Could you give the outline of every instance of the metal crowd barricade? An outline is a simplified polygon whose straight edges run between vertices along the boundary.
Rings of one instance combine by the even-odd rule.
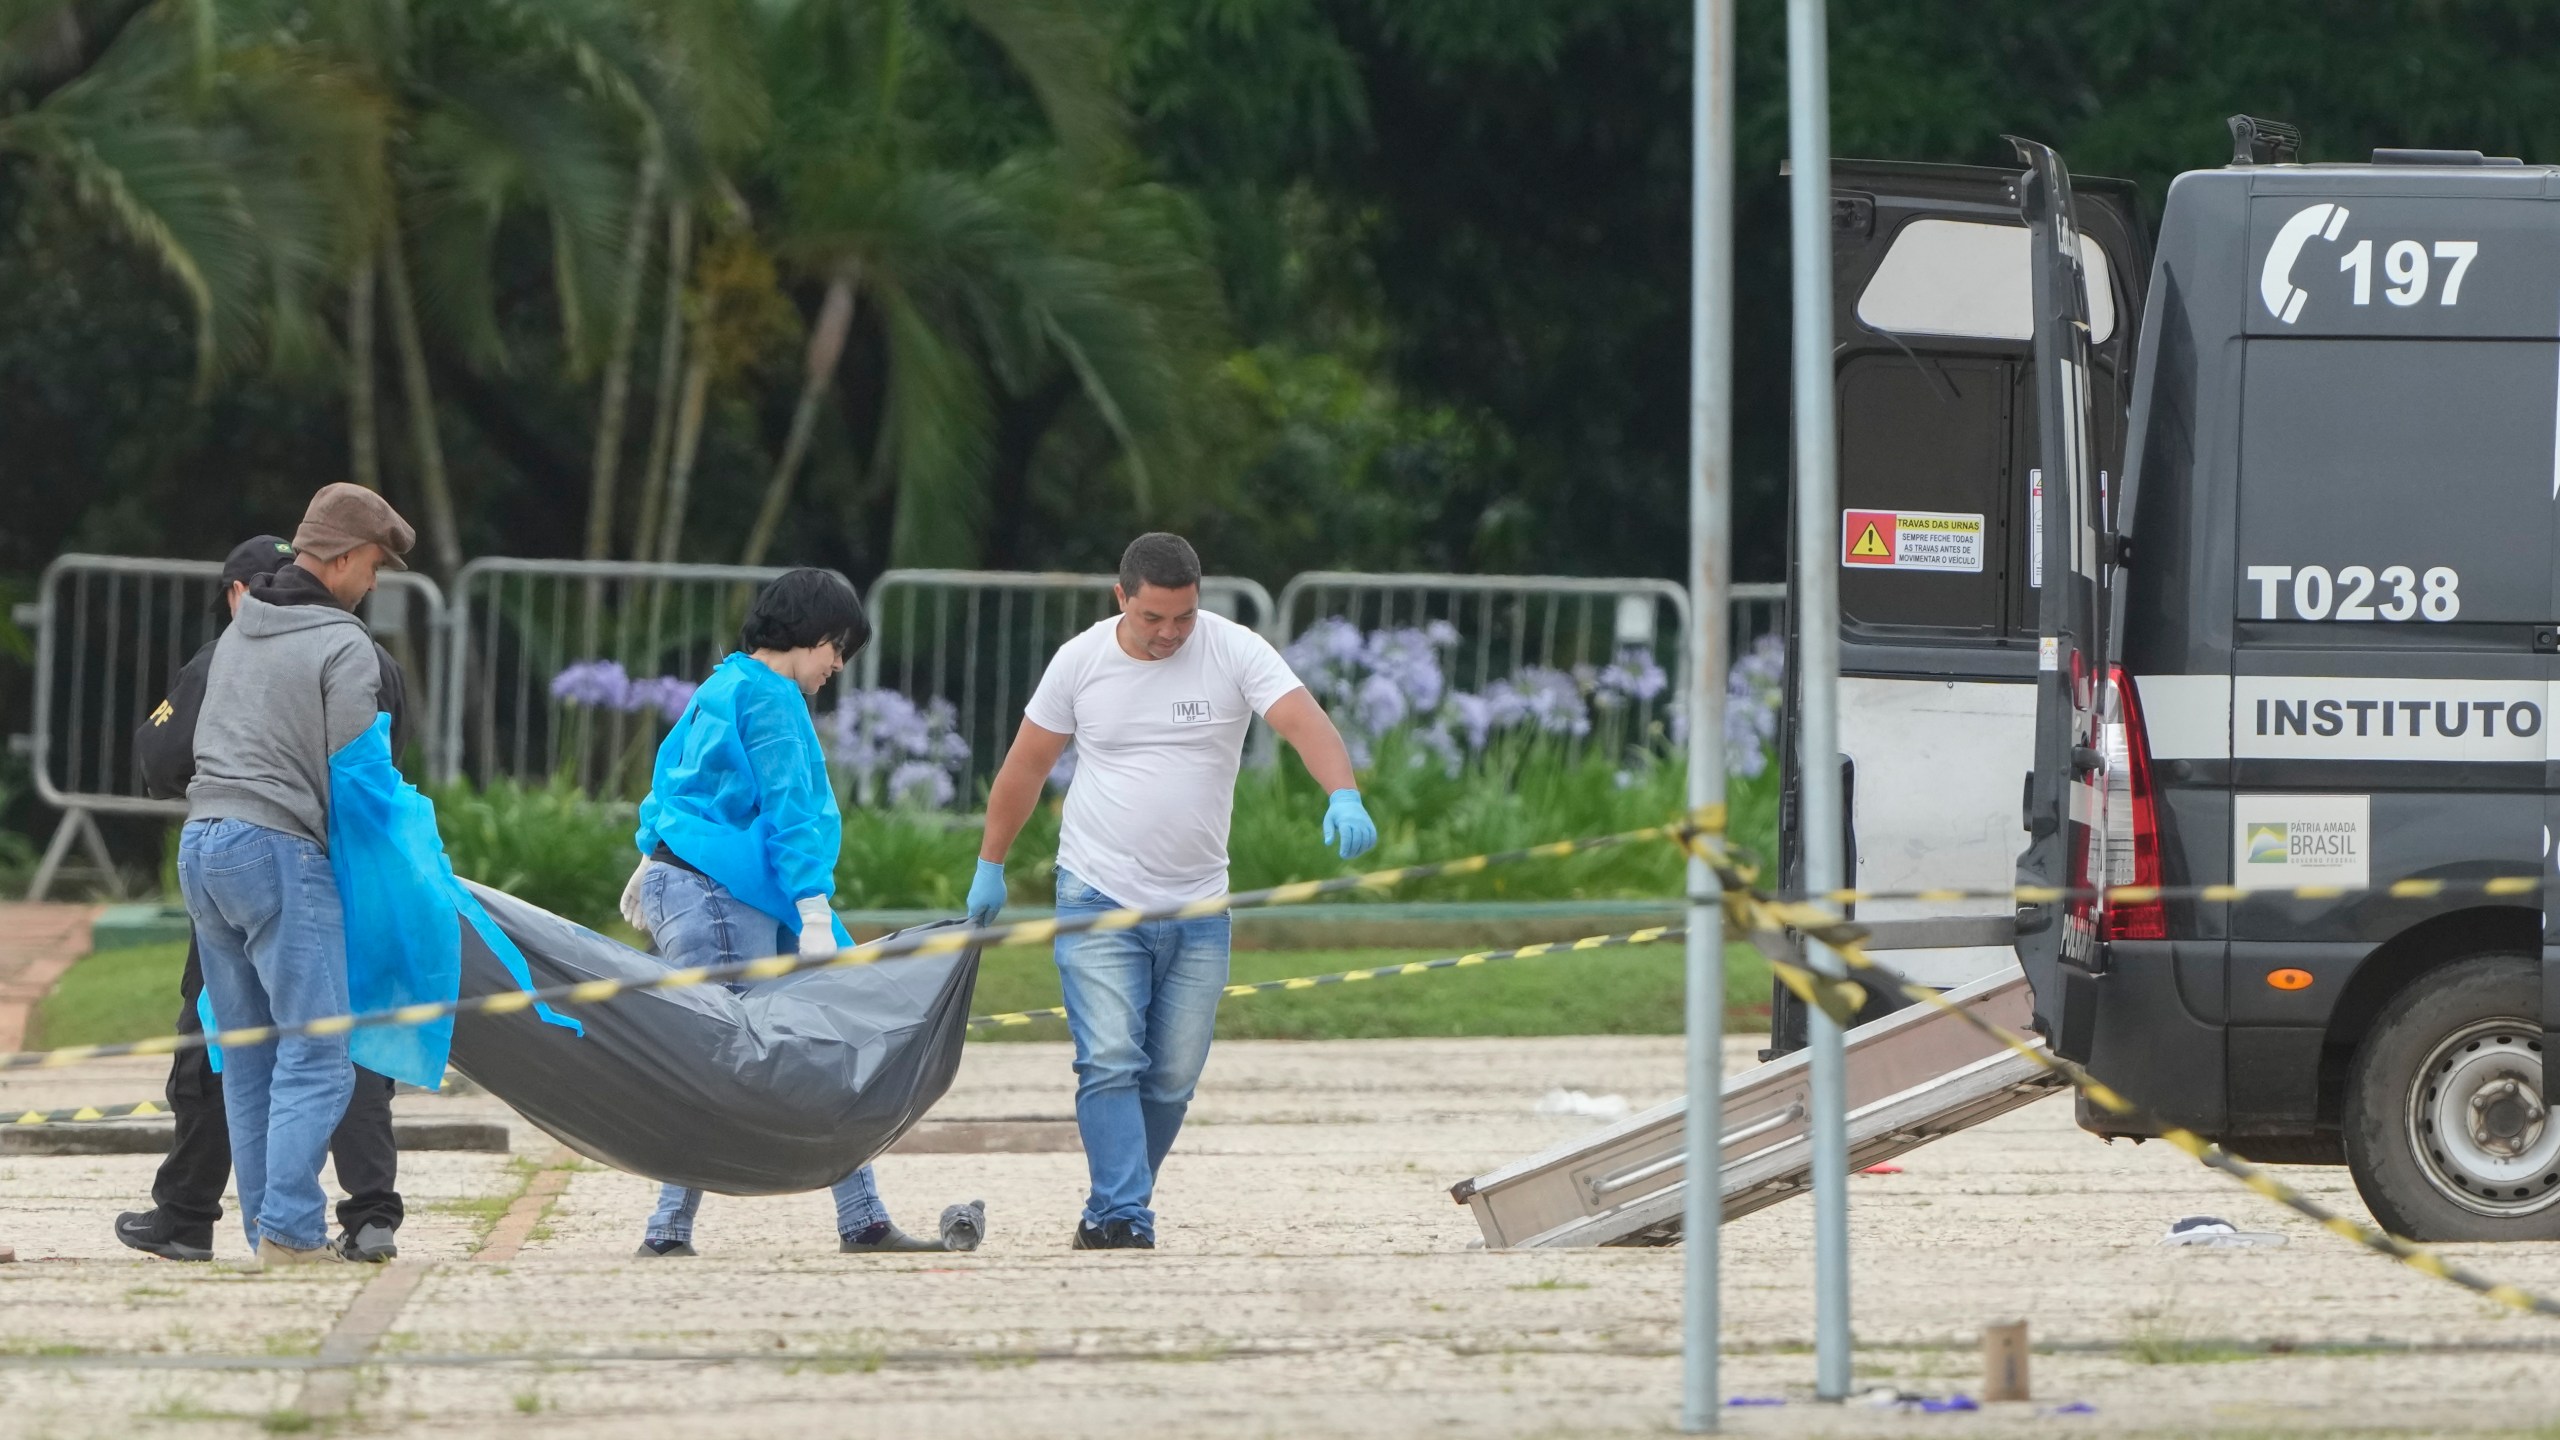
[[[1786,586],[1784,582],[1733,584],[1728,588],[1732,630],[1732,656],[1737,658],[1749,654],[1756,641],[1765,636],[1784,636],[1786,632]]]
[[[28,898],[42,900],[57,881],[74,843],[84,848],[100,882],[119,899],[124,892],[94,818],[102,813],[184,817],[185,802],[146,797],[133,755],[132,734],[166,695],[176,672],[218,629],[219,562],[76,554],[56,558],[39,581],[38,599],[18,612],[37,636],[31,730],[11,743],[29,757],[38,798],[65,812],[32,879]],[[403,667],[414,733],[431,738],[440,705],[444,603],[439,587],[421,575],[386,571],[360,614]]]
[[[682,697],[735,647],[738,629],[757,586],[787,573],[787,568],[641,562],[486,558],[470,562],[458,573],[450,615],[444,716],[432,772],[440,782],[509,780],[540,786],[564,775],[592,794],[635,799],[647,790],[656,744],[682,709]],[[555,698],[554,683],[571,666],[615,664],[629,681],[671,680],[670,687],[646,687],[625,704],[601,703],[593,687],[577,686]]]
[[[1065,640],[1115,611],[1112,575],[920,569],[887,570],[873,585],[867,602],[876,637],[859,662],[864,689],[886,686],[919,701],[942,698],[956,707],[958,732],[970,745],[970,765],[959,790],[968,804],[1000,765],[1020,722],[1024,707],[1050,657]],[[1265,631],[1275,612],[1268,590],[1248,578],[1209,576],[1202,583],[1203,606],[1258,631]]]
[[[1577,667],[1606,667],[1631,651],[1641,652],[1662,669],[1667,682],[1658,696],[1637,709],[1640,723],[1652,724],[1684,690],[1689,597],[1684,587],[1666,579],[1416,574],[1323,571],[1297,575],[1281,591],[1274,640],[1286,644],[1320,621],[1339,617],[1365,632],[1447,623],[1457,636],[1443,654],[1448,681],[1455,691],[1476,691],[1532,667],[1570,671]]]

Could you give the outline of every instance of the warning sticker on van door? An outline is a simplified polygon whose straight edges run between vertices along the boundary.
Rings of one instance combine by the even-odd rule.
[[[1980,574],[1984,567],[1985,516],[1976,514],[1848,509],[1843,514],[1843,564],[1851,566]]]
[[[2316,885],[2362,887],[2369,882],[2370,797],[2366,795],[2234,795],[2234,884],[2255,888]]]

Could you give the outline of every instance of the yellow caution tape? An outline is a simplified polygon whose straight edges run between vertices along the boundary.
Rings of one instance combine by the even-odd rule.
[[[1866,931],[1813,904],[1780,902],[1751,892],[1737,872],[1725,875],[1727,924],[1741,937],[1757,941],[1793,930],[1823,942],[1851,966],[1915,1001],[1952,1014],[2068,1084],[2110,1114],[2132,1121],[2207,1166],[2229,1175],[2254,1192],[2301,1214],[2335,1235],[2516,1310],[2560,1317],[2560,1302],[2518,1286],[2490,1280],[2425,1248],[2331,1210],[2237,1155],[2181,1127],[2171,1125],[2103,1083],[2082,1066],[2051,1053],[2040,1041],[2020,1034],[1949,1001],[1941,992],[1909,982],[1862,951]],[[1796,972],[1796,993],[1824,996],[1826,1014],[1855,1013],[1865,994],[1856,984],[1774,955],[1771,962],[1781,973]],[[1717,865],[1717,847],[1692,838],[1691,851]]]
[[[1587,937],[1570,941],[1541,943],[1508,949],[1316,975],[1234,984],[1223,988],[1222,997],[1234,998],[1286,990],[1298,990],[1469,967],[1509,960],[1681,940],[1688,934],[1683,926],[1654,927],[1616,935]],[[1064,1019],[1068,1013],[1062,1006],[1042,1009],[975,1016],[968,1021],[969,1027],[981,1029],[1020,1026],[1047,1019]]]
[[[2312,885],[2272,887],[2219,884],[2089,887],[1941,887],[1889,890],[1846,888],[1820,892],[1789,893],[1777,898],[1844,906],[1877,901],[1932,903],[2003,900],[2030,905],[2049,905],[2071,900],[2102,899],[2110,904],[2125,905],[2172,901],[2231,903],[2270,899],[2332,900],[2369,895],[2398,900],[2471,897],[2520,897],[2538,894],[2546,884],[2540,877],[2519,875],[2468,879],[2413,878],[2367,886]]]
[[[1655,840],[1681,841],[1690,827],[1675,823],[1601,836],[1217,896],[1175,906],[1119,910],[978,928],[952,928],[882,940],[822,956],[781,955],[722,966],[684,968],[634,980],[601,979],[354,1015],[330,1016],[293,1026],[248,1027],[213,1033],[174,1034],[136,1041],[0,1054],[0,1070],[61,1067],[107,1058],[169,1054],[206,1045],[237,1047],[265,1044],[288,1035],[342,1033],[360,1027],[420,1025],[450,1015],[517,1013],[540,1003],[595,1004],[637,992],[671,990],[732,981],[760,981],[809,970],[857,967],[895,958],[950,954],[969,949],[1043,943],[1063,934],[1122,931],[1153,921],[1201,918],[1234,910],[1300,903],[1332,895],[1385,890],[1417,880],[1479,873],[1496,867]]]

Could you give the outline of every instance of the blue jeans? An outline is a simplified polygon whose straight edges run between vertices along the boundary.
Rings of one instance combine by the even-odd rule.
[[[739,900],[724,887],[702,874],[663,863],[651,866],[642,879],[641,904],[657,953],[683,965],[717,966],[797,951],[796,934]],[[865,1165],[834,1187],[839,1234],[851,1235],[890,1218],[879,1198],[871,1165]],[[703,1191],[667,1183],[649,1220],[645,1239],[652,1241],[689,1241]]]
[[[1224,913],[1190,920],[1150,922],[1126,931],[1061,935],[1054,942],[1078,1076],[1076,1111],[1092,1187],[1082,1219],[1093,1226],[1122,1219],[1152,1237],[1156,1215],[1149,1207],[1158,1173],[1181,1127],[1210,1049],[1217,1005],[1228,980],[1232,917]],[[1125,907],[1061,867],[1057,883],[1057,913],[1061,919]]]
[[[178,862],[179,883],[197,936],[204,979],[216,1019],[225,1028],[294,1025],[348,1013],[349,993],[342,903],[326,851],[311,841],[238,819],[192,821],[183,827]],[[271,1044],[228,1047],[221,1078],[244,1230],[253,1248],[262,1238],[293,1249],[310,1250],[327,1242],[326,1198],[318,1178],[330,1138],[347,1109],[355,1081],[345,1034],[289,1036]]]

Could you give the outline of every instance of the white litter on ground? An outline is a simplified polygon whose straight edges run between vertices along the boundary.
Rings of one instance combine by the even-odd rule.
[[[2229,1221],[2213,1216],[2188,1216],[2176,1221],[2158,1243],[2164,1246],[2207,1248],[2277,1248],[2287,1244],[2287,1237],[2279,1233],[2241,1231]]]
[[[1580,1090],[1567,1090],[1559,1088],[1550,1091],[1538,1101],[1534,1111],[1542,1115],[1576,1116],[1607,1120],[1621,1119],[1632,1112],[1633,1106],[1625,1096],[1615,1093],[1595,1096]]]

